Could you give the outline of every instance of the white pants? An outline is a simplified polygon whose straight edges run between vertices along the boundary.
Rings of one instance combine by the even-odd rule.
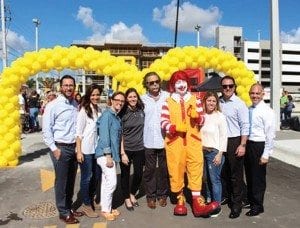
[[[112,200],[113,194],[116,188],[117,184],[117,183],[116,165],[114,161],[114,165],[111,169],[106,166],[107,161],[105,156],[100,156],[102,157],[97,158],[97,164],[101,167],[102,171],[101,190],[101,207],[103,212],[111,212]]]

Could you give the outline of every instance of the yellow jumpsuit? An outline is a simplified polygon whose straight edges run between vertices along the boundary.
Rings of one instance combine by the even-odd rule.
[[[187,128],[187,133],[176,132],[175,134],[166,134],[165,141],[165,146],[167,159],[167,163],[170,179],[171,191],[176,193],[181,191],[184,187],[184,175],[186,171],[188,179],[188,188],[192,191],[201,191],[202,184],[203,168],[203,156],[202,147],[199,130],[199,126],[197,125],[195,120],[191,118],[187,115],[188,108],[191,106],[196,107],[196,96],[192,96],[188,101],[181,102],[179,103],[170,97],[167,100],[167,104],[169,109],[170,121],[173,124],[177,126],[181,123],[185,121]]]

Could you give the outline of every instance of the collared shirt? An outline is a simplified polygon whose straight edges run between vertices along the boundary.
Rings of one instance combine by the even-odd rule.
[[[101,156],[105,156],[107,154],[111,154],[112,157],[114,161],[119,162],[120,160],[119,151],[120,147],[121,129],[121,120],[117,114],[118,113],[114,112],[111,108],[108,108],[103,111],[102,115],[98,119],[96,123],[97,129],[98,134],[99,134],[95,151],[95,157],[97,158]]]
[[[253,108],[252,106],[252,112],[251,129],[251,133],[249,136],[249,140],[257,142],[265,142],[265,146],[264,151],[262,157],[266,159],[268,159],[270,155],[273,151],[275,134],[276,130],[275,123],[275,114],[273,110],[263,101],[261,101]]]
[[[75,100],[69,101],[65,96],[61,95],[58,98],[47,104],[43,117],[43,138],[46,145],[53,151],[57,149],[55,142],[70,143],[75,143],[76,124],[77,114],[78,113],[77,104]]]
[[[231,99],[225,100],[222,96],[220,99],[220,104],[222,113],[225,115],[227,124],[227,133],[228,137],[237,137],[243,135],[248,136],[249,134],[249,116],[248,109],[245,103],[238,97],[234,94],[229,98]]]
[[[77,117],[76,134],[81,140],[81,150],[83,154],[94,154],[96,145],[97,135],[96,122],[98,118],[101,114],[100,109],[98,109],[98,112],[93,111],[93,118],[88,117],[88,116],[84,107],[82,107],[79,112]],[[94,110],[93,106],[91,110]]]
[[[158,100],[156,100],[149,95],[149,93],[145,94],[141,98],[145,106],[144,112],[145,114],[144,133],[143,137],[144,141],[144,146],[147,148],[161,149],[164,148],[164,141],[162,133],[161,124],[161,116],[162,106],[163,104],[169,96],[169,93],[165,91],[161,91]]]
[[[227,126],[225,117],[222,113],[218,111],[214,111],[213,113],[205,115],[205,120],[204,124],[201,129],[201,133],[202,145],[209,148],[214,148],[218,150],[219,151],[226,152],[227,148]]]

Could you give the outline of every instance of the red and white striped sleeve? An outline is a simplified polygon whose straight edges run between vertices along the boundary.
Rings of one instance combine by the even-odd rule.
[[[169,133],[170,131],[172,132],[175,130],[173,129],[175,126],[171,124],[170,120],[170,116],[169,109],[167,101],[165,101],[162,106],[161,119],[161,128],[165,131]]]
[[[196,101],[196,110],[199,115],[199,117],[197,123],[202,126],[204,124],[205,120],[205,114],[203,109],[202,102],[200,98],[197,98]]]

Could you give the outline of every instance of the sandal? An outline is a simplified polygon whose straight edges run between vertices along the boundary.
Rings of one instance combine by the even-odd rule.
[[[116,209],[112,209],[112,212],[111,213],[116,217],[120,215],[121,213]]]
[[[116,218],[114,214],[113,213],[105,212],[101,212],[101,216],[105,218],[107,221],[114,221]]]

